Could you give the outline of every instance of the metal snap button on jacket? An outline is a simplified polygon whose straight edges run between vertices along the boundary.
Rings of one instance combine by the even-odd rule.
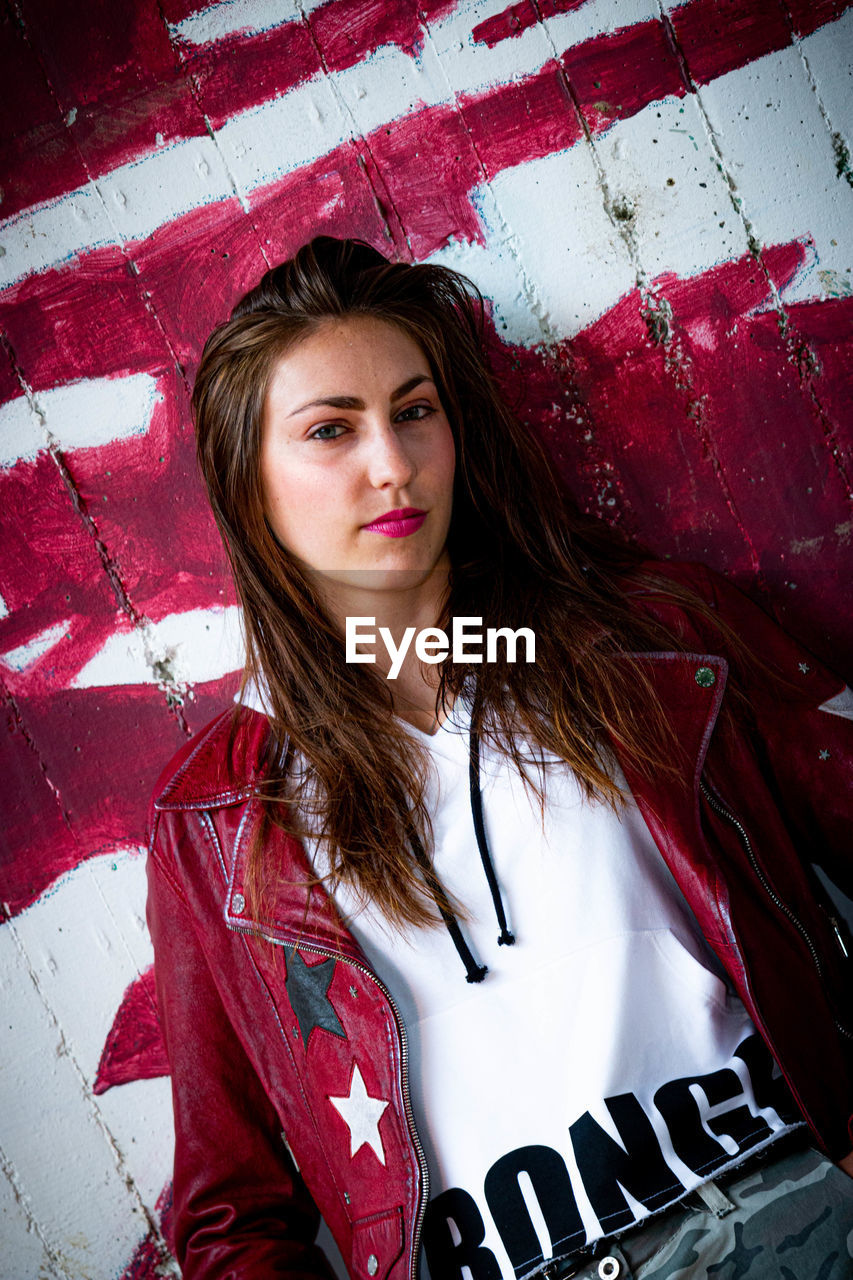
[[[233,911],[237,914],[241,914],[244,910],[246,905],[244,896],[240,893],[235,893],[233,896],[232,903]]]
[[[378,1270],[378,1260],[375,1254],[369,1254],[366,1265],[368,1274],[372,1277],[376,1275]]]
[[[716,682],[716,674],[712,668],[705,666],[700,666],[695,673],[695,681],[701,687],[712,687]]]

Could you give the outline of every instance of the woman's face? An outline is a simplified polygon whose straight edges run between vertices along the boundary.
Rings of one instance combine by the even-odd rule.
[[[322,586],[378,591],[415,589],[446,564],[445,546],[451,515],[455,454],[454,440],[424,353],[412,338],[394,324],[368,317],[324,321],[323,326],[288,351],[275,365],[264,407],[261,450],[261,472],[266,516],[277,538],[312,576],[320,575]]]

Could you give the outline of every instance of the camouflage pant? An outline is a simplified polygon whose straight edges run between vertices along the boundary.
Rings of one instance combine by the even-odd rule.
[[[618,1240],[612,1239],[605,1245],[606,1253],[573,1274],[576,1280],[736,1280],[849,1280],[853,1273],[853,1180],[813,1149],[805,1148],[772,1158],[722,1188],[710,1184],[678,1206]]]

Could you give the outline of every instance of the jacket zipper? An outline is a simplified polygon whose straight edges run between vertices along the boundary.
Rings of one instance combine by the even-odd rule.
[[[408,1280],[416,1280],[419,1264],[420,1241],[429,1194],[429,1171],[423,1147],[417,1132],[411,1103],[408,1073],[408,1041],[404,1023],[393,996],[378,976],[364,964],[329,949],[299,941],[291,944],[251,928],[234,925],[226,920],[227,927],[240,934],[263,937],[268,942],[281,946],[291,945],[305,951],[325,956],[351,965],[374,982],[388,1002],[394,1016],[398,1031],[401,1053],[401,1069],[402,1089],[405,1117],[413,1143],[421,1175],[421,1189],[412,1240],[412,1252]]]
[[[704,778],[700,778],[699,784],[701,792],[714,811],[734,826],[738,833],[753,870],[763,888],[776,906],[795,927],[806,943],[810,952],[819,977],[823,982],[823,966],[816,945],[804,925],[785,902],[777,894],[767,879],[757,860],[749,835],[740,820],[727,808],[706,783]],[[835,1026],[842,1035],[849,1039],[853,1039],[853,1034],[834,1016]],[[836,920],[831,921],[843,955],[847,955]]]
[[[837,918],[831,915],[829,918],[836,936],[840,948],[845,959],[849,958],[849,953],[844,941]]]

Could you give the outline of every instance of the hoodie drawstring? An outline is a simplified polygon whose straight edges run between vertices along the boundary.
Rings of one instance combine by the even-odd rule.
[[[410,838],[414,854],[423,872],[445,925],[466,971],[466,980],[470,983],[481,982],[488,971],[487,966],[477,964],[467,944],[457,919],[444,903],[444,895],[432,866],[416,833],[412,832]]]
[[[499,887],[488,847],[485,830],[480,782],[479,737],[472,726],[469,735],[469,792],[474,829],[481,860],[486,877],[500,930],[498,945],[514,945],[515,935],[509,930]],[[413,853],[423,873],[456,950],[465,968],[468,983],[481,982],[488,971],[488,966],[477,963],[465,939],[458,921],[446,904],[446,898],[433,867],[416,832],[410,831],[410,839]]]
[[[479,747],[479,737],[472,726],[469,736],[469,781],[470,799],[474,828],[481,859],[490,891],[498,923],[501,931],[498,940],[498,945],[512,945],[516,942],[514,935],[508,928],[502,900],[486,839],[480,782]]]

